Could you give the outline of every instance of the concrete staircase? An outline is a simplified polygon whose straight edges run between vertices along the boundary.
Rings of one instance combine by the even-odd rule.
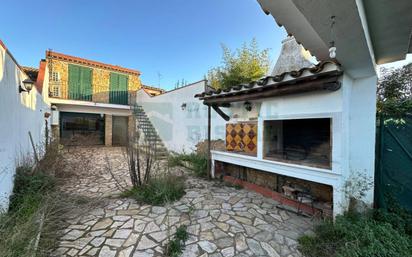
[[[168,155],[168,151],[163,142],[159,136],[155,128],[148,117],[147,116],[142,106],[138,105],[134,105],[134,115],[136,119],[137,123],[137,127],[141,133],[142,131],[146,140],[147,143],[151,145],[155,145],[156,149],[156,158],[161,160],[163,159],[167,159]]]

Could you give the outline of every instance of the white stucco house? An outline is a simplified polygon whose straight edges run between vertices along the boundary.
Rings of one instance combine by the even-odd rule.
[[[332,215],[342,214],[347,208],[349,195],[344,191],[349,180],[362,176],[370,181],[374,180],[375,145],[376,87],[377,82],[376,65],[405,58],[406,54],[411,51],[411,36],[412,17],[408,12],[412,7],[410,1],[344,1],[258,0],[264,12],[272,15],[280,26],[284,26],[289,35],[293,35],[300,44],[320,61],[315,67],[303,60],[305,56],[301,55],[301,60],[294,60],[295,53],[282,52],[278,61],[292,60],[289,69],[284,66],[261,80],[250,84],[235,86],[226,90],[208,90],[196,96],[207,105],[217,108],[230,105],[230,119],[226,124],[226,151],[211,151],[212,175],[225,177],[241,181],[244,185],[295,207],[304,201],[312,204],[316,200],[318,208],[325,212],[330,205]],[[373,203],[373,185],[362,199],[370,207]],[[330,47],[336,47],[336,56],[330,54]],[[305,209],[314,212],[313,205]]]
[[[179,153],[189,153],[195,150],[196,144],[207,139],[207,106],[203,105],[202,101],[195,99],[193,95],[203,92],[206,86],[206,80],[201,80],[173,90],[167,91],[158,95],[152,95],[143,88],[137,91],[136,98],[136,103],[141,106],[163,142],[168,150]],[[213,126],[211,132],[212,140],[220,139],[224,140],[225,136],[225,120],[214,112],[212,112]]]

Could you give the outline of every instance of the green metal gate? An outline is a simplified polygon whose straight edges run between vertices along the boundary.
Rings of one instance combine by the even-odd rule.
[[[377,129],[377,142],[375,184],[375,201],[379,207],[386,208],[395,203],[406,209],[412,211],[412,123],[412,115],[402,118],[403,122],[396,122],[392,119],[385,117],[381,117]]]

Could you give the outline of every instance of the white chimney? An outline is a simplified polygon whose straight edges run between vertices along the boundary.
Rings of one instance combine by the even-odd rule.
[[[302,46],[298,44],[293,36],[289,36],[282,41],[282,46],[280,54],[273,69],[271,74],[272,76],[279,75],[284,72],[290,72],[288,71],[298,70],[302,68],[315,66],[311,60],[313,58],[309,51],[305,50]]]

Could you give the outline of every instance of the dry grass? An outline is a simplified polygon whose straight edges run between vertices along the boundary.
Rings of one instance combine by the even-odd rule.
[[[55,249],[59,236],[59,231],[67,225],[65,221],[68,217],[75,215],[80,215],[88,211],[96,204],[96,200],[68,195],[59,190],[60,179],[58,175],[65,169],[65,164],[61,155],[62,149],[52,144],[41,161],[34,170],[30,165],[34,162],[30,161],[25,162],[17,170],[13,192],[9,212],[0,215],[0,257],[21,257],[48,256],[53,249]],[[87,168],[87,159],[83,156],[78,156],[79,168]]]

